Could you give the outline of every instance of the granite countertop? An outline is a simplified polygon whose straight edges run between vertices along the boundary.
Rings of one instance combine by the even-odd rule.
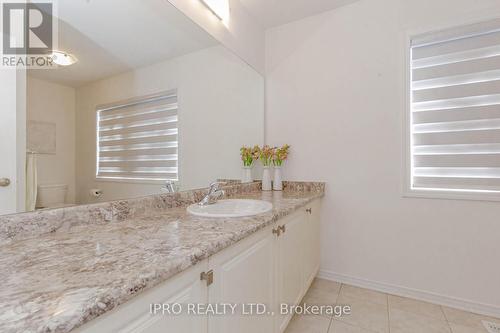
[[[169,278],[300,208],[315,199],[323,196],[324,185],[319,191],[300,191],[295,186],[283,192],[254,192],[234,195],[233,198],[246,198],[266,200],[273,203],[273,210],[268,213],[246,218],[201,218],[187,214],[185,206],[173,207],[161,212],[154,211],[115,222],[100,224],[77,224],[68,228],[12,241],[0,246],[0,279],[3,284],[0,294],[0,332],[67,332],[131,299],[139,292],[163,282]]]

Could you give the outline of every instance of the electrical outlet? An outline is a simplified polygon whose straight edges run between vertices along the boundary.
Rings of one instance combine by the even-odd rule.
[[[484,326],[489,333],[500,333],[500,325],[499,323],[495,323],[486,321],[483,320],[482,322]]]

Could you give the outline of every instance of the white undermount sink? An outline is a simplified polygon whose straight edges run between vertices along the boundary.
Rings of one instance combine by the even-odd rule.
[[[203,206],[196,204],[190,205],[187,209],[188,213],[198,216],[205,217],[217,217],[221,218],[228,217],[245,217],[252,216],[268,212],[272,210],[272,204],[266,201],[245,199],[230,199],[226,200],[220,200],[214,204]]]

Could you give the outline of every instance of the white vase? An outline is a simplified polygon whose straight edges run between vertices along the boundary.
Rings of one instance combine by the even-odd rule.
[[[281,166],[275,166],[274,169],[274,173],[273,190],[278,191],[282,191],[283,189],[282,177]]]
[[[252,167],[250,166],[244,166],[242,170],[242,180],[241,178],[242,183],[249,183],[253,181],[252,178]]]
[[[262,190],[265,191],[272,191],[272,184],[270,170],[269,166],[265,166],[263,167],[262,184]]]

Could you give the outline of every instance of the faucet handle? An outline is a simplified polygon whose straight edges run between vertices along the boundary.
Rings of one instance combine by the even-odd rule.
[[[216,190],[212,195],[216,197],[214,198],[217,200],[219,200],[225,196],[225,191],[221,189]]]
[[[170,180],[166,180],[164,185],[161,189],[166,192],[168,193],[172,193],[176,192],[176,186],[174,181]]]
[[[212,182],[209,186],[209,193],[213,193],[219,190],[219,186],[221,185],[220,182],[214,181],[216,182]]]

